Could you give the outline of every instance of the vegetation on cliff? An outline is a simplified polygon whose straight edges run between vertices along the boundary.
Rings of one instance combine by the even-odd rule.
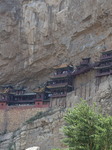
[[[63,131],[66,137],[64,138],[64,142],[69,148],[69,150],[112,150],[112,117],[107,115],[102,115],[102,114],[95,111],[95,107],[91,107],[84,101],[81,102],[81,103],[76,106],[73,110],[69,110],[65,116],[65,120],[66,124],[63,129]]]

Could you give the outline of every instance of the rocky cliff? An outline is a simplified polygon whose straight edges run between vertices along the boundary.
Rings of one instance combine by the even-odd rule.
[[[112,36],[112,0],[84,0],[86,1],[78,0],[9,0],[0,0],[0,71],[0,83],[28,84],[32,87],[38,84],[42,83],[48,78],[49,74],[52,70],[52,67],[63,62],[72,63],[74,66],[80,61],[81,57],[91,56],[93,61],[99,59],[100,52],[106,49],[110,49],[112,46],[111,40]]]
[[[91,57],[93,62],[99,59],[101,51],[112,48],[112,1],[110,0],[41,0],[0,0],[0,82],[1,84],[5,83],[22,84],[28,85],[30,88],[34,88],[38,84],[43,83],[49,77],[49,73],[52,72],[53,66],[63,63],[71,63],[75,66],[79,63],[82,57]],[[61,136],[60,129],[64,123],[63,120],[63,116],[66,109],[62,110],[61,107],[59,110],[55,110],[50,114],[27,124],[21,127],[21,129],[16,132],[7,134],[7,135],[0,136],[0,150],[8,150],[12,148],[15,150],[23,150],[28,147],[33,146],[40,146],[42,150],[48,150],[54,147],[60,147],[64,146],[60,142]],[[87,99],[89,103],[95,102],[99,103],[103,109],[103,113],[107,112],[112,115],[112,111],[111,107],[112,103],[112,81],[111,77],[104,77],[100,83],[99,87],[95,87],[95,79],[91,80],[87,85],[87,89],[89,89],[89,83],[91,83],[91,94],[88,94],[89,95]],[[67,97],[66,102],[70,103],[66,107],[72,107],[79,99],[76,95],[80,96],[80,89],[72,93]],[[89,79],[90,75],[89,74],[82,77],[76,82],[81,83],[82,81],[86,82],[86,79]],[[81,95],[85,97],[85,86]],[[87,91],[86,96],[87,97]]]
[[[64,124],[64,121],[63,116],[64,116],[67,109],[70,108],[74,107],[80,100],[81,99],[77,96],[76,96],[74,91],[70,93],[69,93],[66,99],[65,98],[61,99],[54,99],[55,102],[57,100],[66,101],[66,108],[64,107],[58,106],[48,110],[48,111],[41,113],[40,113],[27,121],[20,129],[12,133],[9,133],[5,135],[0,136],[0,150],[24,150],[29,147],[34,146],[39,146],[40,148],[40,150],[51,150],[54,148],[60,148],[65,147],[61,141],[64,135],[63,136],[62,130],[61,130]],[[108,79],[102,82],[99,87],[99,90],[97,91],[95,96],[89,100],[88,101],[88,102],[90,105],[95,102],[102,108],[102,112],[104,113],[108,113],[112,115],[112,108],[111,110],[112,102],[112,79],[110,78],[108,78]]]

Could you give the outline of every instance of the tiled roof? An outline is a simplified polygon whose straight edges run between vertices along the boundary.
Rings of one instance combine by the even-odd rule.
[[[45,88],[38,88],[32,91],[35,91],[33,92],[40,93],[45,91]]]

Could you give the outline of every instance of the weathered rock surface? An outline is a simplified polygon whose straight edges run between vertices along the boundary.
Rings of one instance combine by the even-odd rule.
[[[78,96],[75,96],[74,90],[73,92],[69,93],[66,99],[66,108],[62,107],[63,106],[53,107],[55,108],[48,111],[42,115],[38,119],[32,120],[32,119],[29,121],[17,131],[10,135],[10,140],[8,139],[9,135],[5,135],[0,137],[0,149],[7,150],[10,148],[12,148],[12,150],[24,150],[29,147],[32,147],[38,145],[40,148],[40,150],[51,150],[54,148],[60,148],[64,147],[63,143],[61,141],[64,135],[63,136],[62,130],[61,130],[64,124],[64,121],[63,116],[64,116],[67,109],[73,107],[78,103],[79,103],[80,99]],[[102,109],[103,113],[110,113],[108,114],[112,115],[112,90],[112,78],[110,77],[108,77],[108,78],[102,82],[99,85],[98,91],[97,91],[95,96],[90,98],[90,101],[88,98],[88,102],[91,106],[91,104],[96,102],[96,104],[100,105]],[[63,101],[65,101],[65,99],[60,99]],[[55,101],[59,99],[55,99],[54,101]]]
[[[0,135],[0,149],[3,150],[9,150],[9,148],[11,145],[13,137],[13,133],[7,133],[9,134]]]
[[[39,84],[44,82],[48,78],[49,74],[52,70],[52,67],[58,64],[66,62],[67,63],[71,63],[75,66],[80,61],[82,57],[92,57],[92,61],[99,59],[100,53],[103,50],[112,48],[112,1],[110,0],[42,0],[0,0],[0,83],[16,83],[29,85],[32,88]],[[60,141],[63,136],[60,130],[64,123],[63,120],[63,115],[66,113],[62,110],[58,111],[53,110],[56,112],[48,116],[44,117],[24,126],[19,130],[17,132],[4,135],[0,137],[0,150],[7,150],[12,147],[15,150],[23,150],[27,148],[32,146],[37,145],[43,150],[48,150],[54,147],[64,147]],[[106,78],[101,83],[96,91],[96,93],[90,96],[90,102],[96,102],[100,103],[104,113],[109,112],[112,116],[112,83],[111,78]],[[70,100],[68,105],[66,106],[70,107],[78,101],[78,97],[73,93],[73,95],[68,95],[67,100]],[[91,92],[95,88],[94,83]]]
[[[84,0],[86,1],[78,0],[15,0],[0,0],[0,71],[0,83],[12,83],[29,84],[34,83],[32,87],[36,85],[45,81],[52,70],[52,67],[56,65],[64,62],[71,63],[75,66],[79,62],[81,57],[92,56],[93,61],[99,58],[100,52],[105,49],[110,49],[112,46],[111,38],[112,38],[112,0]]]
[[[93,98],[93,101],[95,101],[99,104],[100,104],[102,112],[102,113],[106,114],[107,113],[111,115],[112,115],[112,77],[111,76],[107,78],[104,78],[104,81],[100,84],[99,89],[97,93]]]

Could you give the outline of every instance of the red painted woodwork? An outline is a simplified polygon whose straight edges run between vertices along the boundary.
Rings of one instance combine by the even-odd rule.
[[[6,102],[0,102],[0,109],[5,109],[7,106]]]
[[[44,102],[40,101],[37,102],[36,100],[35,105],[36,107],[40,108],[49,107],[49,102],[48,102],[44,104]]]
[[[44,93],[37,93],[36,98],[37,101],[43,101],[44,97]]]
[[[40,107],[41,106],[31,105],[26,105],[16,106],[18,105],[14,106],[8,106],[5,108],[12,109],[23,109],[21,110],[25,109],[38,108],[45,108],[49,107],[49,103],[48,105],[44,105]]]
[[[41,107],[42,107],[43,103],[42,101],[37,101],[39,102],[35,102],[35,105]]]

